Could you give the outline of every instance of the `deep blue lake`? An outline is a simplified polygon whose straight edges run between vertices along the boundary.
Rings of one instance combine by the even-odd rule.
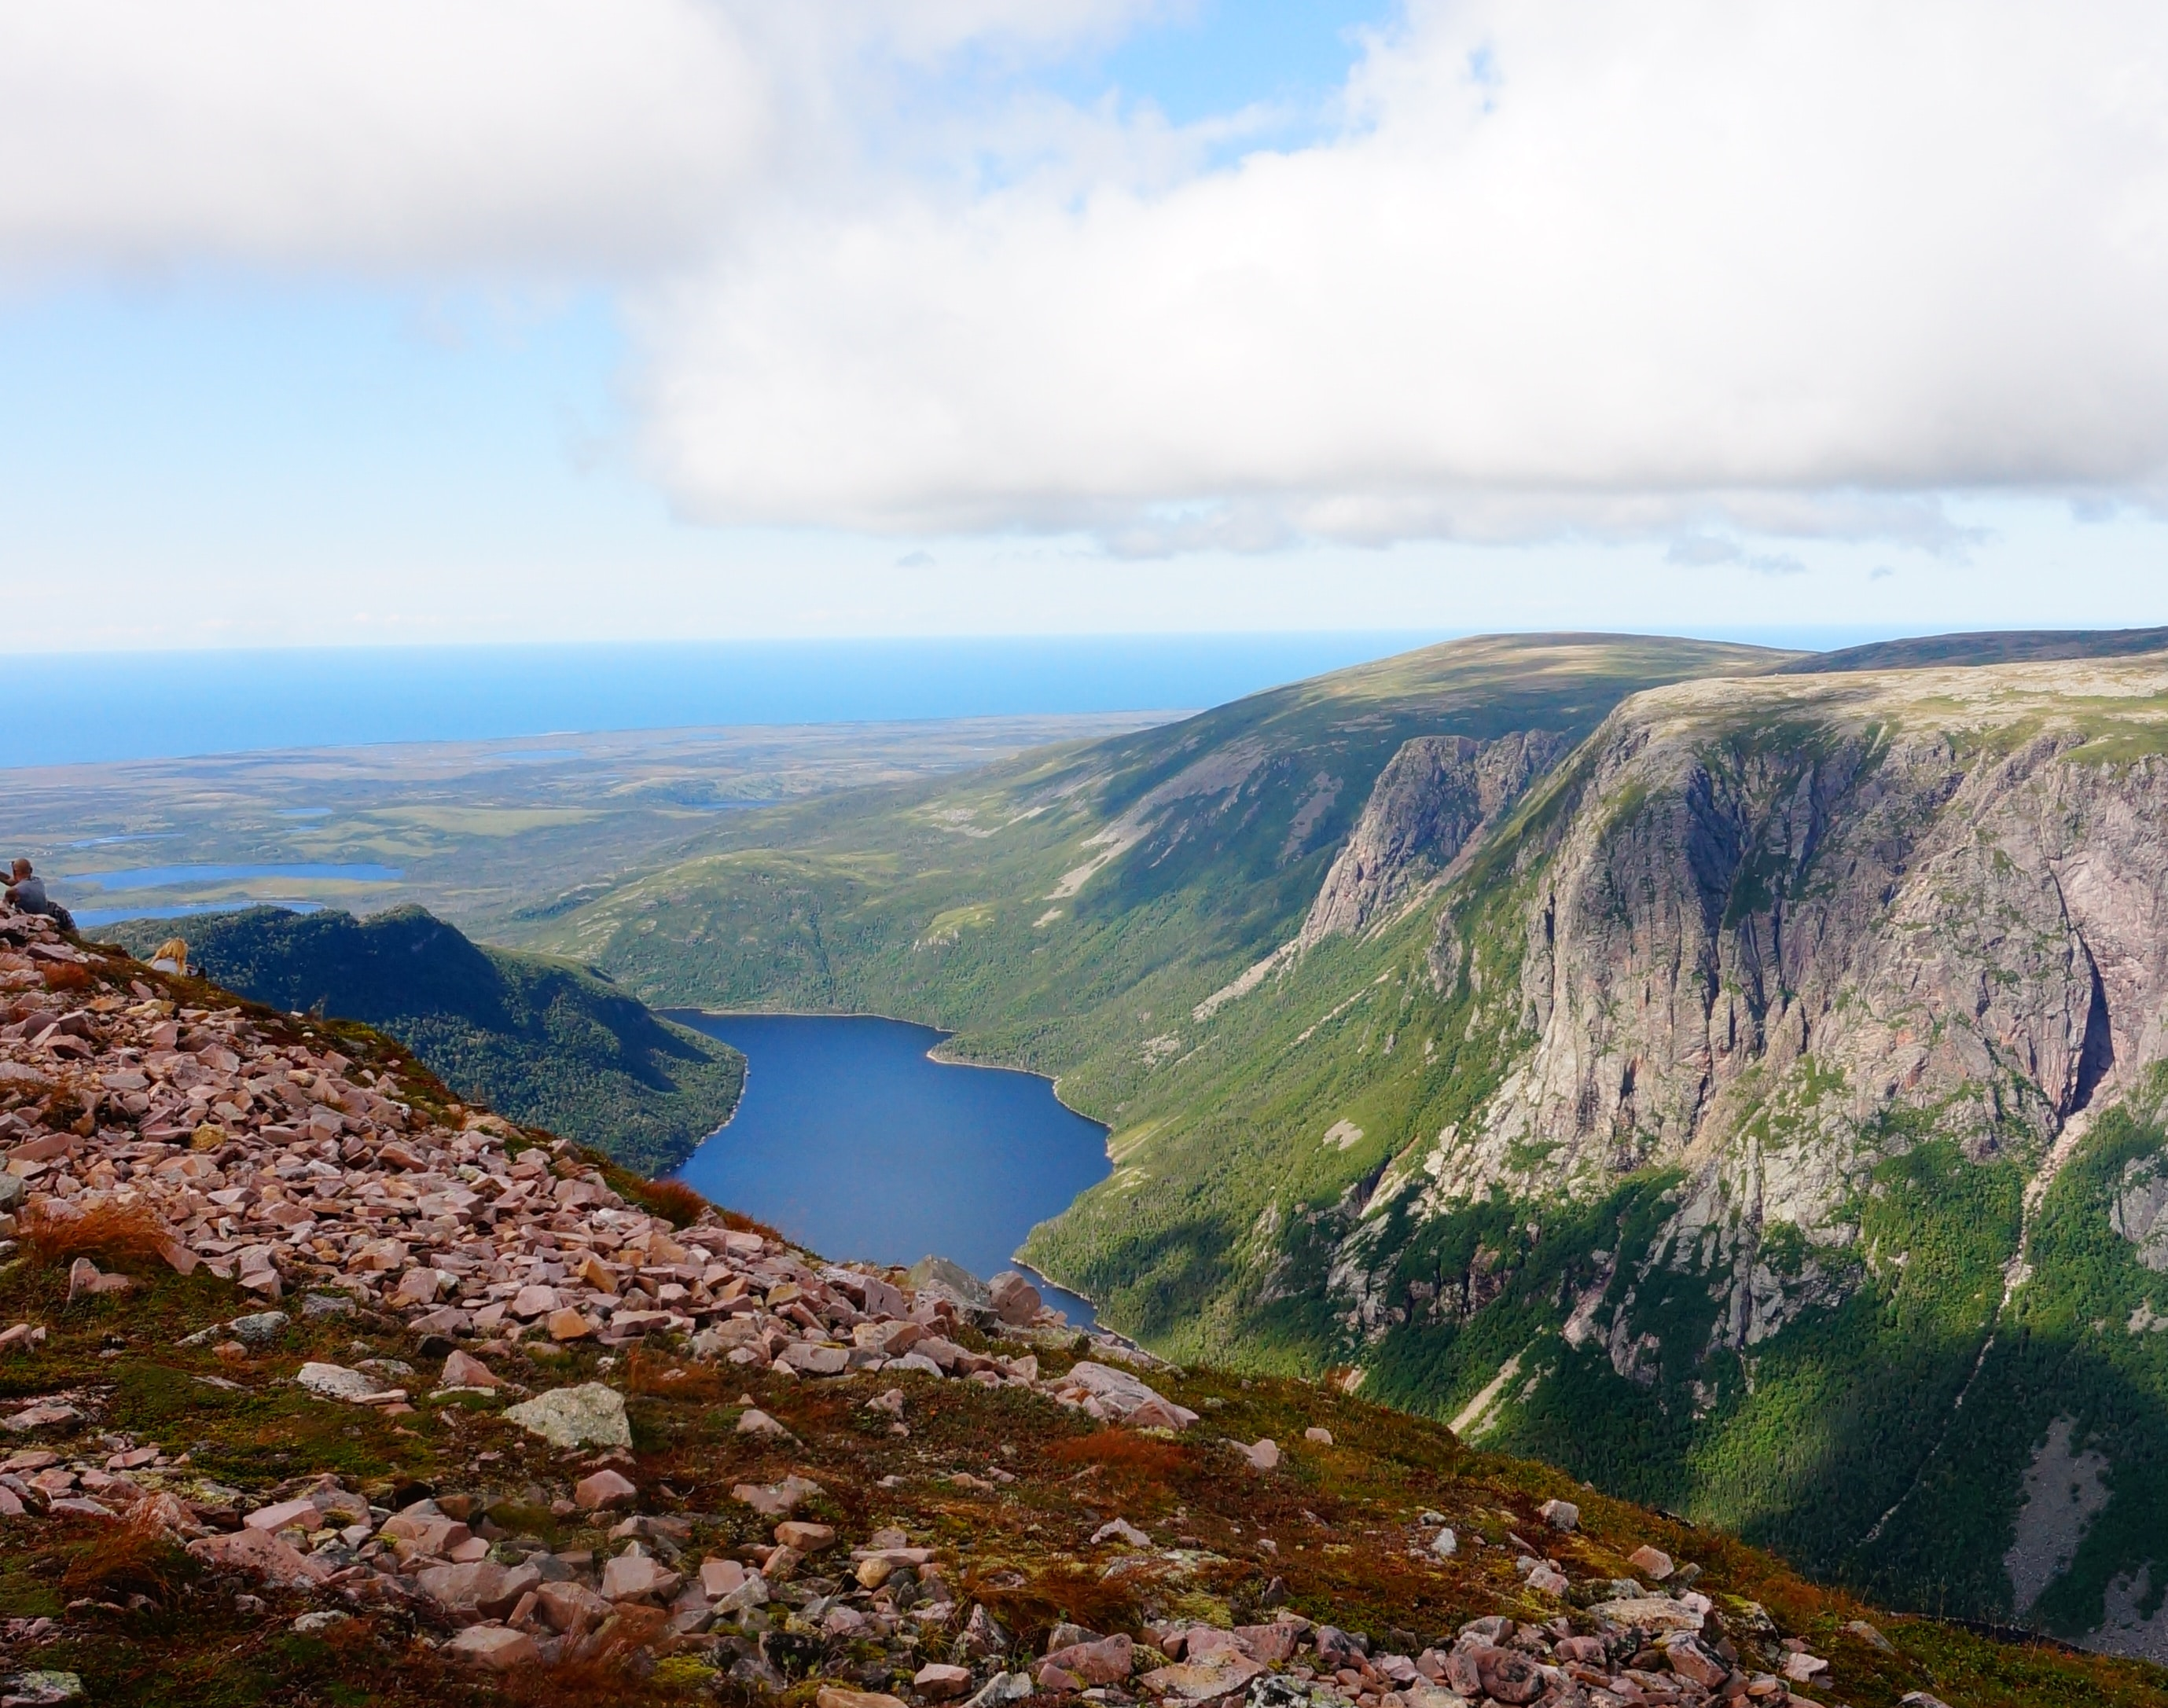
[[[403,878],[403,869],[372,863],[295,862],[292,863],[189,863],[62,874],[67,883],[93,883],[104,889],[120,890],[214,882],[231,882],[263,878],[296,879],[312,878],[373,883],[396,883]]]
[[[906,1265],[931,1253],[948,1257],[984,1279],[1007,1267],[1031,1227],[1062,1212],[1077,1194],[1109,1175],[1103,1127],[1062,1106],[1047,1079],[1020,1072],[933,1062],[927,1053],[947,1035],[932,1028],[878,1017],[720,1015],[673,1010],[668,1017],[737,1048],[749,1061],[746,1090],[732,1122],[705,1142],[676,1175],[715,1202],[761,1219],[826,1256]],[[1080,1328],[1094,1321],[1087,1302],[1041,1282],[1041,1291]]]

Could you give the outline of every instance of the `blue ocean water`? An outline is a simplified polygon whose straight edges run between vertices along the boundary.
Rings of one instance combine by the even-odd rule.
[[[732,1044],[748,1058],[747,1088],[735,1117],[676,1172],[713,1201],[763,1220],[828,1258],[908,1265],[929,1254],[948,1257],[984,1279],[1012,1265],[1012,1254],[1034,1225],[1060,1212],[1081,1191],[1109,1175],[1104,1127],[1060,1104],[1046,1079],[1020,1072],[933,1062],[927,1053],[945,1035],[933,1028],[872,1016],[715,1015],[680,1010],[668,1017]],[[1080,1328],[1093,1321],[1087,1302],[1044,1285],[1040,1290]]]
[[[1261,689],[1445,639],[1438,633],[1352,632],[1285,634],[755,641],[671,644],[341,649],[16,656],[8,660],[9,710],[0,765],[28,766],[202,756],[295,747],[511,738],[582,731],[1201,708]]]

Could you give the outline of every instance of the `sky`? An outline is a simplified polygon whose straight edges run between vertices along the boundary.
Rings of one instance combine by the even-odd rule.
[[[1729,634],[2168,623],[2168,9],[2144,3],[1680,0],[0,0],[0,650],[1204,632],[1619,628]]]

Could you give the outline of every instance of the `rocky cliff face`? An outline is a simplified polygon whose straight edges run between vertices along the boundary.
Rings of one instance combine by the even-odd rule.
[[[1581,1191],[1648,1164],[1711,1158],[1791,1086],[1815,1082],[1813,1111],[1785,1124],[1804,1143],[1827,1143],[1896,1106],[1930,1111],[1976,1153],[2050,1143],[2070,1117],[2163,1054],[2161,1007],[2168,991],[2168,765],[2155,754],[2118,763],[2080,726],[2035,729],[2032,699],[1998,711],[1982,698],[1965,733],[1892,716],[1899,703],[1935,704],[1954,687],[1936,671],[1868,697],[1763,684],[1690,687],[1643,697],[1607,725],[1525,906],[1515,1005],[1534,1043],[1485,1114],[1480,1138],[1450,1145],[1443,1194],[1479,1192],[1512,1170],[1502,1159],[1516,1143],[1544,1147],[1547,1180],[1564,1173]]]
[[[1412,900],[1519,798],[1533,781],[1552,765],[1566,744],[1557,734],[1536,730],[1511,734],[1491,741],[1452,735],[1417,737],[1402,745],[1380,774],[1349,837],[1335,861],[1303,927],[1299,940],[1305,947],[1330,936],[1355,934]]]
[[[2168,1430],[2168,1375],[2149,1331],[2168,1318],[2158,1249],[2163,1164],[2155,1069],[2168,1054],[2168,668],[2151,660],[1682,685],[1629,700],[1544,788],[1469,882],[1449,885],[1430,965],[1444,986],[1446,1028],[1492,1039],[1504,1062],[1494,1088],[1440,1130],[1416,1135],[1375,1186],[1339,1208],[1327,1283],[1351,1345],[1396,1395],[1459,1413],[1463,1427],[1724,1516],[1862,1579],[2168,1658],[2168,1616],[2147,1613],[2139,1586],[2168,1579],[2168,1552],[2136,1536]],[[2023,1520],[2035,1462],[2103,1455],[2100,1500],[2059,1529]],[[1639,1443],[1592,1441],[1595,1406],[1645,1415]],[[1352,882],[1319,906],[1355,913]]]

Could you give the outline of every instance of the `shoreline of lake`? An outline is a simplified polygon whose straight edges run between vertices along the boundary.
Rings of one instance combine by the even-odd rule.
[[[1106,1127],[1060,1100],[1054,1079],[1028,1069],[944,1058],[938,1052],[953,1032],[891,1016],[678,1008],[661,1011],[665,1018],[730,1044],[747,1057],[747,1085],[731,1117],[672,1173],[715,1201],[780,1228],[791,1238],[832,1256],[907,1265],[930,1253],[948,1258],[985,1279],[1007,1267],[1028,1271],[1046,1300],[1081,1329],[1098,1326],[1093,1302],[1016,1260],[1033,1227],[1062,1212],[1080,1192],[1112,1173]]]

